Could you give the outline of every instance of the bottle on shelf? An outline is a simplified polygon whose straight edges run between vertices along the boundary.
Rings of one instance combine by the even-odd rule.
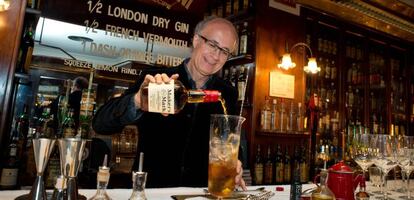
[[[235,66],[231,66],[230,68],[230,72],[229,79],[230,82],[235,88],[237,85],[236,86],[237,82],[237,70]]]
[[[267,154],[266,161],[264,167],[264,184],[272,184],[273,176],[273,163],[271,157],[271,149],[269,145],[267,152]]]
[[[26,141],[27,136],[29,129],[29,116],[28,107],[26,103],[23,107],[23,112],[18,118],[17,122],[17,126],[16,128],[19,134],[19,137],[22,137],[23,141]],[[25,144],[23,144],[23,148],[21,148],[22,152],[23,152],[25,148]]]
[[[293,100],[290,104],[289,114],[288,116],[287,131],[291,133],[295,131],[296,131],[296,125],[295,127],[296,121],[296,115],[297,115],[294,105]]]
[[[305,116],[305,112],[303,108],[301,103],[299,101],[298,105],[296,119],[296,125],[297,123],[296,128],[298,132],[300,132],[304,131],[305,123],[305,119],[304,121]]]
[[[275,161],[275,183],[278,184],[283,184],[284,180],[284,164],[283,155],[281,149],[280,144],[277,144],[276,148],[277,148],[276,152]]]
[[[300,165],[301,174],[300,178],[302,183],[306,183],[309,179],[309,173],[307,157],[307,148],[303,145],[302,144],[301,152],[301,156],[299,165]]]
[[[260,114],[260,125],[261,130],[270,130],[271,120],[271,111],[269,103],[269,101],[268,97],[265,97],[265,103],[262,108]]]
[[[34,46],[34,41],[33,37],[34,37],[32,26],[33,25],[29,25],[26,30],[26,32],[25,32],[21,42],[18,60],[18,65],[17,72],[26,73],[27,73],[32,57],[33,50]]]
[[[277,107],[277,99],[273,99],[272,102],[271,114],[270,121],[270,129],[273,131],[275,131],[279,129],[279,113]]]
[[[164,113],[175,114],[181,111],[187,103],[200,103],[217,102],[221,101],[224,106],[224,102],[219,91],[215,90],[190,90],[186,89],[184,85],[180,81],[176,80],[172,80],[169,84],[154,84],[156,83],[143,84],[141,87],[142,94],[141,95],[141,109],[145,111],[151,112]],[[225,115],[227,110],[224,110]],[[162,97],[160,98],[154,98],[156,97]]]
[[[286,183],[290,183],[291,181],[291,159],[289,153],[288,146],[285,146],[284,164],[284,182]]]
[[[237,15],[239,13],[240,5],[239,0],[235,0],[231,1],[232,3],[232,12],[233,10],[232,14],[234,15]]]
[[[2,170],[0,180],[0,189],[6,190],[13,189],[18,189],[19,185],[18,184],[18,178],[20,165],[20,161],[18,157],[17,158],[18,146],[18,142],[19,138],[18,137],[17,132],[14,132],[10,143],[7,149],[8,149],[8,153],[4,158],[3,162],[2,163]]]
[[[259,185],[263,184],[263,169],[264,171],[263,161],[261,153],[260,143],[258,146],[257,144],[257,149],[255,158],[254,169],[254,183],[255,185]]]
[[[280,104],[279,109],[280,107],[279,114],[280,121],[279,124],[280,128],[279,131],[283,133],[284,132],[286,131],[287,125],[287,116],[286,111],[285,104],[282,98],[280,101]]]
[[[62,124],[62,131],[63,135],[62,136],[66,138],[75,137],[76,133],[76,125],[73,117],[74,113],[73,109],[71,108],[70,108],[67,115],[64,120]]]
[[[246,21],[244,22],[243,23],[243,27],[242,27],[240,39],[239,52],[240,55],[247,54],[248,50],[248,39],[249,41],[248,34],[248,22]]]
[[[246,85],[247,79],[247,70],[246,66],[242,65],[241,64],[239,71],[238,79],[237,83],[238,93],[238,100],[244,100],[245,98]]]
[[[89,138],[89,134],[91,126],[93,116],[95,101],[95,95],[93,90],[92,89],[90,90],[86,89],[82,91],[82,98],[80,104],[79,125],[78,130],[78,134],[80,134],[81,138]]]

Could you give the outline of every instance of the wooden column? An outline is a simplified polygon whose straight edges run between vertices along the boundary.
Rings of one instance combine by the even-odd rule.
[[[0,145],[4,145],[4,138],[10,130],[11,119],[7,119],[10,115],[11,107],[10,109],[11,101],[13,84],[13,80],[15,68],[17,61],[20,39],[21,38],[22,26],[25,14],[26,0],[12,0],[9,9],[5,11],[0,12],[0,82]]]

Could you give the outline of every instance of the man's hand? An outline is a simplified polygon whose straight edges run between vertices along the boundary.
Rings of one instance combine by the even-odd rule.
[[[243,173],[243,171],[242,164],[240,160],[238,160],[237,165],[237,176],[235,178],[236,186],[237,186],[241,187],[245,192],[247,189],[245,182],[242,177]]]
[[[147,74],[142,84],[155,83],[160,84],[165,83],[169,83],[172,79],[176,80],[179,76],[178,74],[174,74],[170,77],[166,76],[168,75],[164,73],[162,74],[157,74],[154,76]],[[134,99],[135,106],[137,109],[141,108],[141,89],[139,89],[139,91],[135,94]],[[165,114],[165,113],[161,115],[167,116],[169,114]]]

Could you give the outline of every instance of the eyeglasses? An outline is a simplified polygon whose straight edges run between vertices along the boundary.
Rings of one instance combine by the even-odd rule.
[[[201,38],[202,38],[207,45],[210,51],[213,52],[217,52],[215,51],[219,50],[219,56],[224,56],[221,58],[226,58],[226,60],[232,57],[233,56],[231,52],[228,50],[218,46],[217,42],[210,40],[203,36],[199,34],[196,34]]]

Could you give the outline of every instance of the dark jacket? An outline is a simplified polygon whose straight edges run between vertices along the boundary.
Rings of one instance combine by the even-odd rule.
[[[139,131],[138,152],[144,152],[145,156],[143,170],[148,172],[147,183],[147,187],[207,186],[210,114],[224,113],[220,102],[214,103],[186,104],[183,110],[177,114],[171,115],[165,117],[158,113],[154,113],[144,112],[138,120],[128,122],[128,105],[131,105],[133,96],[138,90],[144,78],[146,73],[154,74],[163,72],[171,75],[175,73],[179,73],[179,79],[188,90],[192,87],[188,77],[187,71],[182,63],[179,67],[154,69],[143,73],[135,85],[132,87],[121,97],[112,99],[98,110],[93,122],[93,127],[96,132],[102,134],[108,134],[120,131],[125,124],[136,123]],[[231,84],[216,76],[214,76],[207,82],[206,89],[220,90],[223,98],[224,97],[229,114],[236,114],[237,90]],[[137,170],[136,161],[132,170]]]

